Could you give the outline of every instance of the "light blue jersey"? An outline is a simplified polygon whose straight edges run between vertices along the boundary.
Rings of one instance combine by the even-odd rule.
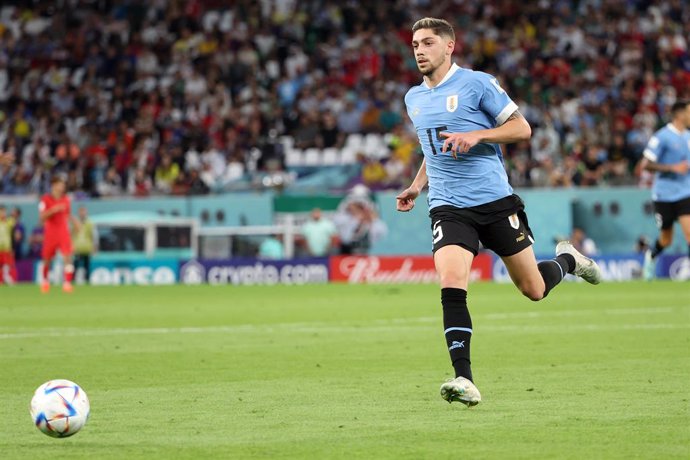
[[[690,131],[681,132],[670,123],[655,133],[649,141],[643,153],[648,160],[661,164],[672,164],[679,163],[685,160],[690,162]],[[652,193],[652,200],[662,202],[676,202],[690,197],[690,172],[683,175],[669,172],[656,172]]]
[[[481,143],[454,159],[449,151],[441,152],[444,138],[440,136],[440,132],[466,132],[494,128],[503,124],[518,108],[492,76],[485,73],[462,68],[454,64],[439,85],[431,89],[424,83],[409,90],[405,97],[407,112],[415,127],[425,157],[429,188],[428,199],[430,208],[446,205],[463,208],[484,204],[509,196],[512,192],[503,163],[501,151],[497,144]]]

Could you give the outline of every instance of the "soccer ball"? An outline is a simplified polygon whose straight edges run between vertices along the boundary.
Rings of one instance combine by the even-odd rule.
[[[30,412],[32,419],[39,430],[49,436],[61,438],[70,436],[78,432],[84,425],[89,417],[90,405],[87,395],[81,387],[72,381],[61,379],[47,381],[36,390],[31,401]]]

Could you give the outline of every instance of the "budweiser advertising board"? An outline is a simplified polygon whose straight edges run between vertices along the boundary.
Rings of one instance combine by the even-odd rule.
[[[336,256],[330,258],[330,271],[331,281],[353,283],[436,283],[438,279],[435,270],[432,256]],[[490,280],[492,273],[492,260],[489,254],[479,254],[473,261],[470,276],[470,280]]]

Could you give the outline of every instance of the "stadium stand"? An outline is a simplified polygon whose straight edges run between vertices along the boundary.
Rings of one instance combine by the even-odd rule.
[[[405,120],[403,94],[420,80],[409,45],[413,20],[428,14],[452,19],[457,31],[456,63],[496,75],[533,126],[533,140],[506,148],[506,163],[513,185],[558,187],[633,184],[639,180],[634,167],[650,134],[664,122],[669,105],[690,95],[690,10],[679,0],[492,2],[472,1],[431,3],[423,0],[400,0],[392,2],[274,1],[235,0],[231,9],[219,0],[132,2],[72,0],[61,1],[5,1],[0,9],[0,144],[5,159],[0,167],[0,194],[34,194],[46,190],[51,174],[66,174],[71,192],[91,196],[210,193],[264,187],[333,187],[334,168],[343,168],[336,187],[344,189],[369,177],[372,189],[397,188],[417,169],[416,137]]]

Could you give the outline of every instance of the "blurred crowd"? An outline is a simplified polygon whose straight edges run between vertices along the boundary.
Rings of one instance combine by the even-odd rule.
[[[564,0],[560,1],[400,0],[390,2],[290,0],[187,0],[115,0],[5,1],[0,8],[0,145],[6,161],[0,163],[0,194],[38,193],[46,189],[51,174],[65,174],[71,192],[92,196],[171,194],[202,194],[230,189],[237,183],[262,184],[261,175],[285,173],[285,153],[279,138],[292,135],[296,148],[340,148],[350,133],[395,133],[388,152],[374,159],[361,155],[358,180],[375,189],[401,186],[413,175],[419,161],[415,134],[405,116],[403,97],[409,87],[421,81],[411,50],[411,25],[422,16],[444,17],[456,25],[456,63],[496,75],[533,127],[532,141],[506,147],[506,166],[514,186],[582,186],[629,184],[637,181],[634,168],[651,133],[665,122],[666,111],[676,99],[690,97],[690,8],[684,0]]]

